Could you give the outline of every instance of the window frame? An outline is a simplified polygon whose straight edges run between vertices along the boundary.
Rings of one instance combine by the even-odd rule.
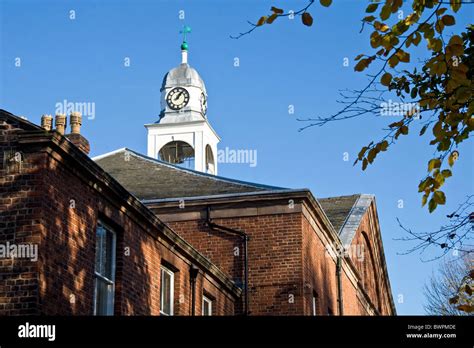
[[[202,298],[202,316],[212,316],[213,314],[213,299],[208,296],[207,296],[204,294]],[[204,311],[204,303],[206,302],[208,303],[209,313],[210,314],[205,314]]]
[[[317,316],[321,315],[320,301],[318,292],[314,290],[313,289],[312,296],[312,316]]]
[[[103,222],[104,221],[99,220],[95,230],[97,239],[97,232],[99,228],[104,229],[107,235],[107,231],[112,234],[111,260],[111,268],[112,280],[96,271],[95,257],[94,260],[94,290],[93,313],[94,316],[102,315],[107,316],[114,316],[115,300],[115,286],[116,281],[115,277],[116,269],[116,258],[117,238],[117,234],[115,230],[108,225]],[[112,290],[111,299],[107,299],[107,314],[97,314],[98,306],[98,280],[103,281],[107,284],[112,286]],[[95,246],[95,256],[97,251],[97,243]]]
[[[160,269],[160,315],[169,316],[173,316],[174,314],[174,286],[175,272],[173,271],[169,268],[161,264]],[[164,306],[163,305],[164,301],[163,290],[163,276],[164,272],[170,276],[170,313],[165,313],[163,310]]]

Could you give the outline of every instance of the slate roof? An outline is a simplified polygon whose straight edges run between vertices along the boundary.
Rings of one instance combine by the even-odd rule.
[[[337,232],[339,233],[344,224],[346,220],[350,214],[353,207],[360,196],[360,194],[356,194],[352,195],[335,197],[322,198],[318,200],[330,221]]]
[[[294,191],[290,189],[241,181],[208,174],[184,168],[146,156],[126,148],[123,148],[94,158],[92,159],[131,193],[142,201],[153,200],[197,197],[254,193],[269,193],[273,191]],[[346,196],[322,198],[318,200],[331,223],[344,242],[350,243],[361,217],[370,203],[372,195],[355,194]]]
[[[280,190],[284,188],[246,182],[203,173],[193,170],[183,168],[138,153],[128,148],[124,148],[93,158],[93,160],[127,189],[131,193],[142,200],[204,196],[226,194]]]

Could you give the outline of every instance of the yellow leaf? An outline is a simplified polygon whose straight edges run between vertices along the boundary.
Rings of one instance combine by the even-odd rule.
[[[426,205],[427,201],[428,195],[426,195],[426,194],[422,196],[422,207]]]
[[[428,163],[428,172],[431,172],[433,169],[440,168],[441,164],[441,160],[438,158],[434,158],[436,159],[431,159]]]
[[[458,159],[459,155],[459,152],[455,150],[456,151],[451,152],[451,153],[448,158],[448,164],[452,167],[457,159]]]
[[[399,49],[396,54],[396,55],[402,63],[403,62],[408,63],[410,60],[410,54],[400,49]]]
[[[453,11],[456,12],[460,9],[461,5],[461,0],[450,0],[450,6]]]
[[[399,58],[395,55],[394,55],[389,59],[388,63],[391,68],[393,68],[398,65],[399,62]]]
[[[446,199],[445,194],[441,191],[437,191],[435,192],[434,193],[433,198],[436,202],[436,203],[440,205],[444,205],[446,203]]]

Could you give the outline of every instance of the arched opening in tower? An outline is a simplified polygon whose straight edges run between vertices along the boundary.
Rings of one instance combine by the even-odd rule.
[[[210,145],[206,145],[206,152],[205,150],[206,158],[206,173],[213,174],[215,174],[215,162],[213,153],[212,149]]]
[[[160,160],[173,164],[175,164],[188,169],[195,169],[195,153],[193,147],[187,143],[182,141],[171,141],[162,147],[159,152],[158,156]]]

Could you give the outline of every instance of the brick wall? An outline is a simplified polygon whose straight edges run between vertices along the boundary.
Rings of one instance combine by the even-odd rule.
[[[31,314],[58,315],[91,315],[93,311],[95,247],[95,235],[98,220],[102,221],[113,228],[117,235],[115,309],[115,315],[158,315],[160,308],[160,266],[163,261],[172,266],[175,271],[174,311],[176,315],[190,315],[191,309],[190,265],[197,263],[163,236],[158,228],[141,217],[121,199],[96,183],[92,177],[81,172],[81,167],[66,154],[41,145],[19,145],[11,124],[2,124],[0,130],[0,159],[3,164],[0,170],[0,243],[38,243],[39,261],[0,259],[0,315]],[[206,291],[215,298],[214,310],[216,315],[233,315],[235,296],[211,274],[206,269],[201,267],[198,275],[196,289],[196,314],[201,314],[202,292]],[[17,152],[22,152],[21,168],[16,172],[4,163],[5,156]]]
[[[300,314],[303,303],[302,295],[301,230],[301,222],[300,213],[282,214],[213,219],[213,223],[245,232],[250,238],[248,243],[249,265],[249,283],[250,311],[252,315],[287,315]],[[242,284],[244,277],[244,258],[242,238],[219,231],[213,231],[206,226],[204,220],[189,220],[183,221],[168,222],[169,226],[195,247],[237,282]],[[240,303],[239,311],[243,311],[243,304]]]
[[[28,162],[22,161],[23,154],[16,147],[17,134],[20,123],[7,123],[0,120],[0,244],[5,246],[9,243],[16,244],[34,244],[39,243],[40,222],[42,201],[41,187],[37,184],[41,181],[41,175],[37,170],[37,166],[41,164],[42,156],[32,156]],[[37,306],[38,298],[38,282],[37,263],[28,259],[12,258],[0,258],[0,314],[9,315],[18,315],[39,314]]]
[[[316,299],[317,315],[339,314],[338,293],[338,282],[336,272],[337,254],[336,243],[327,226],[315,215],[310,214],[308,208],[302,208],[302,203],[295,200],[295,208],[293,212],[260,214],[249,214],[249,212],[280,210],[281,202],[276,201],[273,209],[267,201],[220,204],[211,209],[220,217],[211,219],[216,224],[242,231],[249,235],[249,269],[250,311],[252,315],[313,315],[313,295]],[[236,258],[234,250],[242,250],[241,237],[209,229],[206,224],[205,215],[206,204],[202,206],[194,205],[180,211],[175,209],[174,215],[167,206],[152,205],[152,209],[158,216],[162,216],[170,227],[193,245],[237,282],[242,283],[244,275],[243,270],[244,255],[240,253]],[[380,314],[392,314],[389,295],[390,291],[385,285],[384,274],[381,270],[380,251],[375,237],[370,242],[374,251],[374,265],[370,258],[363,259],[369,269],[379,269],[367,275],[371,279],[364,283],[357,259],[341,259],[341,289],[344,315],[369,315],[380,309]],[[378,232],[373,206],[363,218],[360,229],[370,231],[370,236],[376,236]],[[357,233],[352,244],[360,245]],[[385,292],[378,303],[377,293]],[[239,310],[243,310],[243,304],[239,303]],[[328,248],[333,248],[333,253],[328,253]],[[370,249],[365,245],[365,251]]]

